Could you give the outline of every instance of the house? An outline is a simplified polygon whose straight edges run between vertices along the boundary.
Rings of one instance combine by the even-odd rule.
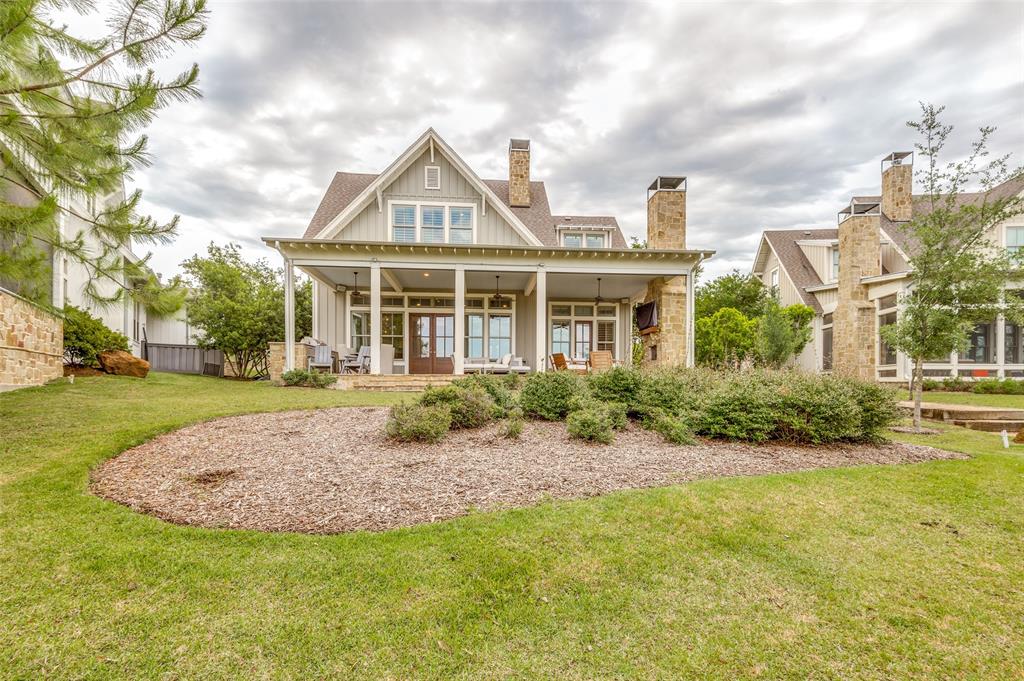
[[[854,196],[838,214],[838,228],[764,230],[757,250],[752,271],[765,285],[774,289],[782,305],[802,303],[814,309],[813,340],[795,361],[799,367],[813,371],[840,371],[867,379],[902,382],[911,379],[911,361],[881,340],[879,329],[898,320],[900,299],[909,286],[909,254],[914,252],[914,242],[904,227],[916,214],[929,209],[924,196],[912,194],[913,160],[912,152],[894,152],[881,160],[881,193],[873,196]],[[924,364],[925,377],[1024,377],[1024,330],[1000,318],[974,328],[968,350]],[[1016,249],[1024,244],[1024,216],[1018,216],[994,227],[989,239],[1000,247]],[[1024,179],[1016,178],[989,190],[989,198],[1003,198],[1024,192]],[[961,194],[963,202],[983,199],[981,193]]]
[[[595,349],[610,350],[618,361],[629,363],[632,357],[632,313],[634,303],[654,301],[659,311],[659,325],[643,338],[647,358],[654,363],[690,364],[693,357],[693,269],[713,252],[686,249],[686,183],[683,177],[659,177],[648,188],[647,249],[628,248],[615,217],[552,214],[545,182],[532,180],[530,140],[512,139],[508,147],[508,178],[483,180],[433,129],[428,129],[381,173],[336,173],[302,236],[264,237],[264,242],[282,255],[286,272],[286,342],[271,360],[272,375],[297,365],[293,334],[294,294],[291,275],[297,267],[313,279],[313,337],[344,354],[368,346],[370,373],[463,374],[482,363],[520,358],[529,370],[545,371],[554,352],[583,360]]]

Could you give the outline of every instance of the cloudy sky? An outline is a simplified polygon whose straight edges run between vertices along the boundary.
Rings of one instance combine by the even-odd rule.
[[[998,125],[994,148],[1024,161],[1024,3],[568,3],[481,3],[213,2],[208,34],[197,48],[176,53],[163,69],[199,62],[204,99],[171,107],[149,130],[154,163],[135,177],[147,196],[147,210],[159,217],[181,214],[181,234],[174,246],[154,252],[153,265],[166,276],[210,241],[241,243],[251,257],[272,256],[259,237],[301,235],[335,170],[379,172],[426,128],[432,126],[485,178],[505,177],[509,137],[532,139],[534,179],[545,180],[554,213],[615,214],[628,237],[645,233],[645,187],[658,174],[688,175],[688,246],[717,250],[708,274],[749,268],[761,229],[834,225],[836,212],[852,194],[878,191],[879,158],[893,150],[910,149],[914,140],[904,121],[916,117],[921,99],[947,105],[946,119],[957,126],[961,151],[979,125]]]

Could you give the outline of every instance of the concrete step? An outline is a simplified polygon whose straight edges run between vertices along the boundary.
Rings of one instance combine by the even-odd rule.
[[[966,405],[957,405],[922,402],[922,417],[933,420],[950,421],[962,420],[969,421],[1024,421],[1024,410],[1019,409]],[[909,401],[899,403],[902,408],[913,410],[913,402]]]
[[[952,420],[953,425],[981,431],[992,432],[1000,432],[1004,430],[1011,434],[1018,432],[1024,427],[1024,420],[989,419],[973,420],[956,419]]]

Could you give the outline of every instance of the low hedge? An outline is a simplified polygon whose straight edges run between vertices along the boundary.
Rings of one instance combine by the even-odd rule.
[[[448,433],[452,423],[452,416],[451,411],[447,405],[439,404],[430,406],[414,403],[396,405],[391,408],[385,427],[386,435],[394,440],[409,442],[423,442],[434,443],[440,441]]]
[[[418,403],[424,406],[444,405],[449,409],[451,416],[450,427],[456,429],[468,429],[481,427],[493,419],[495,403],[483,389],[475,387],[471,388],[454,385],[440,387],[428,387],[419,398]]]
[[[519,402],[526,415],[533,417],[551,421],[563,420],[572,409],[571,405],[574,399],[578,399],[584,394],[585,386],[580,377],[569,371],[556,371],[554,372],[534,373],[526,380],[519,396]]]
[[[610,444],[614,438],[613,422],[608,411],[594,405],[569,413],[566,420],[568,433],[575,438],[602,444]]]
[[[325,388],[335,383],[339,378],[335,375],[313,371],[309,371],[302,369],[294,369],[282,373],[282,379],[283,383],[288,386],[299,386],[317,388]]]

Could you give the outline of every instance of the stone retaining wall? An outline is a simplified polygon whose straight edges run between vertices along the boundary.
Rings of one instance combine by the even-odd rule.
[[[52,379],[63,375],[63,329],[62,320],[30,302],[4,289],[0,289],[0,385],[0,390],[43,384]]]

